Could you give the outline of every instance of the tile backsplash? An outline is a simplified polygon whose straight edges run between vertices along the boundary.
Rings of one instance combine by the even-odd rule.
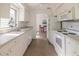
[[[77,31],[79,31],[79,22],[63,22],[62,25],[62,29],[69,29]]]
[[[22,28],[23,27],[27,27],[29,24],[29,22],[27,21],[19,21],[18,23],[18,27]]]

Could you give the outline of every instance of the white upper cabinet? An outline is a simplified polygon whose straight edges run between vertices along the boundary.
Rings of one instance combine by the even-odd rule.
[[[75,17],[75,8],[73,6],[71,9],[67,10],[64,12],[60,14],[59,19],[62,20],[73,20]]]
[[[78,3],[74,4],[76,3],[67,3],[65,4],[64,4],[59,8],[57,13],[58,19],[58,21],[69,20],[78,20],[79,18],[79,4]]]
[[[78,20],[79,18],[79,3],[75,3],[74,5],[75,9],[75,20]]]

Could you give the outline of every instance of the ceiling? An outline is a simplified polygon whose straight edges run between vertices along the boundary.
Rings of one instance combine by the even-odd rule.
[[[51,10],[49,11],[54,11],[63,3],[24,3],[25,7],[26,6],[28,5],[31,9],[36,10],[48,11]]]

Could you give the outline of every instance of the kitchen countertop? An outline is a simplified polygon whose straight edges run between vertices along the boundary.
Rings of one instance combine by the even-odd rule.
[[[2,45],[11,40],[20,35],[24,33],[25,32],[17,32],[19,33],[15,32],[12,32],[8,33],[0,35],[0,45]]]
[[[31,29],[23,29],[20,31],[14,31],[2,34],[0,34],[0,47],[1,47],[14,39],[21,35],[30,30]]]
[[[54,31],[64,35],[65,36],[70,38],[74,40],[79,42],[79,35],[67,34],[68,35],[61,33],[63,32]]]
[[[64,36],[69,37],[74,40],[79,42],[79,35],[71,35],[69,34]]]

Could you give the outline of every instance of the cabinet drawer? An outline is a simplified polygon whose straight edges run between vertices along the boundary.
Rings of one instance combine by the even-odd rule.
[[[79,44],[76,40],[69,38],[67,38],[66,41],[66,55],[71,56],[78,56],[79,54]]]
[[[9,55],[13,55],[11,54],[15,51],[12,50],[15,48],[15,45],[16,47],[19,41],[19,39],[15,38],[17,39],[12,40],[12,41],[7,43],[0,48],[0,55],[6,56]]]
[[[7,44],[4,46],[0,48],[0,55],[1,55],[5,56],[10,55],[11,51],[12,53],[11,48],[13,48],[15,44],[13,43],[11,44]]]

